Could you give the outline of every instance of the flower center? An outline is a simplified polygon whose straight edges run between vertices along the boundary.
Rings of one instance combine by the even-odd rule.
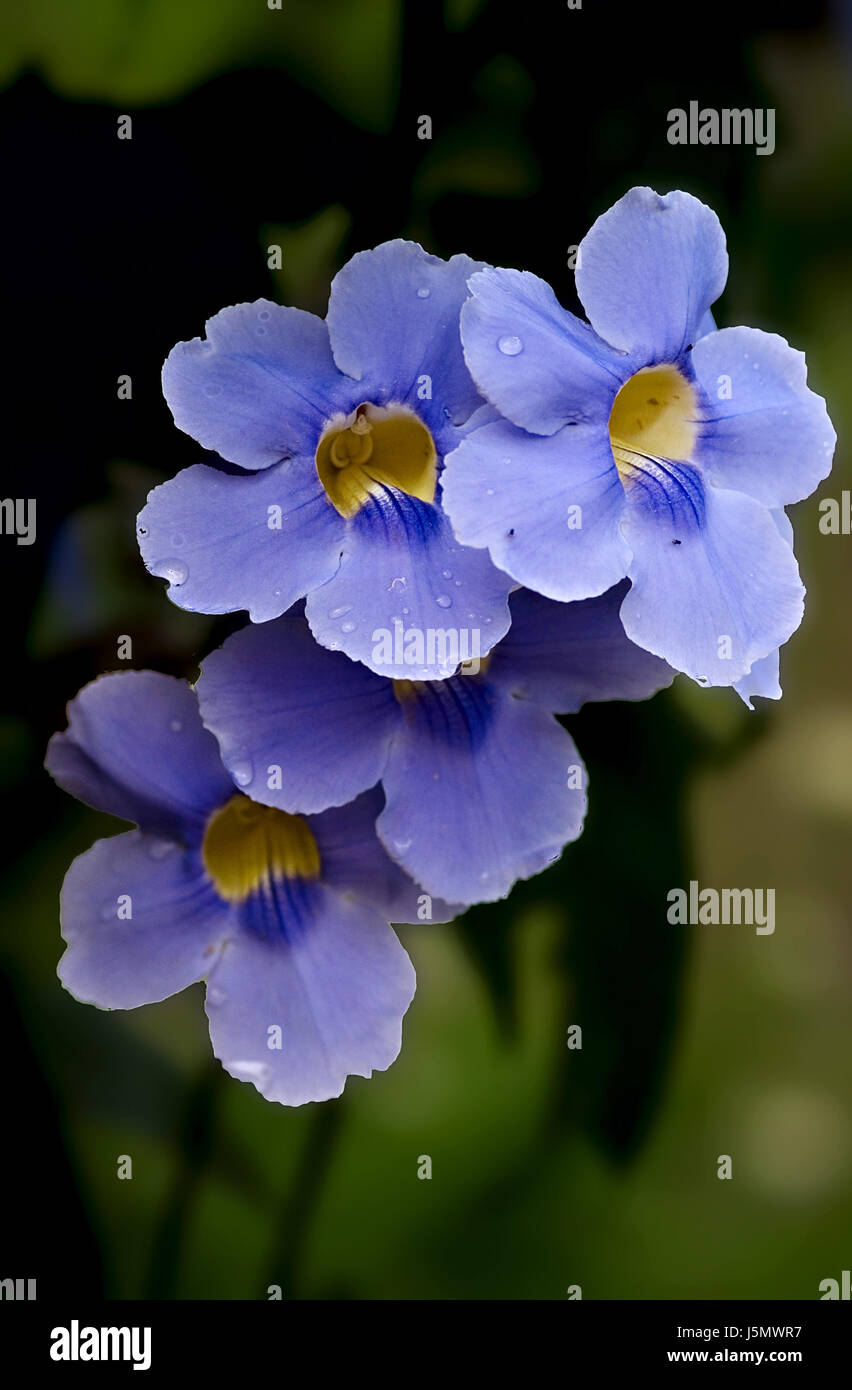
[[[689,461],[695,441],[697,422],[697,400],[695,390],[674,365],[663,365],[643,369],[630,378],[618,392],[610,415],[609,434],[614,459],[623,481],[637,468],[641,469],[643,458],[661,458],[676,462]]]
[[[259,887],[268,885],[271,879],[314,879],[319,877],[321,866],[319,852],[313,835],[303,817],[255,803],[241,794],[237,794],[209,818],[202,846],[203,861],[219,895],[229,902],[241,902]]]
[[[428,503],[434,502],[437,477],[437,453],[430,431],[411,410],[401,404],[384,407],[363,403],[348,417],[339,416],[330,422],[320,439],[315,458],[318,476],[330,501],[345,519],[354,516],[368,500],[390,486]]]

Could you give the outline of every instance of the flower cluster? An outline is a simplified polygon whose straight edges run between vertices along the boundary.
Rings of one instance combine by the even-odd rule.
[[[503,898],[517,881],[542,871],[582,832],[587,775],[571,736],[557,719],[591,701],[647,699],[682,672],[703,684],[733,686],[748,704],[756,694],[778,698],[778,651],[802,620],[803,598],[785,507],[809,494],[829,469],[835,438],[822,401],[806,387],[804,360],[779,337],[748,328],[716,329],[710,311],[726,280],[725,240],[715,215],[690,195],[634,189],[598,220],[579,247],[576,282],[589,322],[573,317],[536,275],[454,257],[447,263],[402,240],[354,256],[332,282],[327,320],[264,300],[223,310],[208,322],[206,338],[178,344],[165,363],[162,384],[175,420],[209,455],[152,492],[137,524],[142,558],[180,606],[209,614],[246,610],[251,621],[204,660],[196,687],[148,671],[101,676],[69,705],[69,728],[51,741],[46,766],[67,791],[139,828],[98,843],[70,867],[62,894],[62,981],[77,998],[108,1008],[134,1008],[205,979],[212,1046],[227,1070],[285,1105],[339,1095],[347,1078],[387,1067],[397,1054],[415,973],[390,923],[447,921],[469,904]]]

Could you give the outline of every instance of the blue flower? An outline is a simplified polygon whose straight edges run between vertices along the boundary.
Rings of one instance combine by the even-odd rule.
[[[575,711],[586,700],[642,699],[672,681],[671,668],[626,640],[618,615],[624,586],[586,603],[560,604],[523,590],[512,594],[510,631],[488,656],[442,682],[389,678],[316,645],[298,610],[264,625],[246,626],[205,659],[197,689],[203,722],[217,737],[225,764],[255,800],[291,813],[317,812],[348,800],[381,781],[385,802],[375,828],[386,848],[426,891],[455,902],[491,901],[506,895],[515,881],[541,871],[581,830],[586,804],[585,773],[575,744],[551,713]],[[388,654],[389,664],[416,672],[423,648],[416,631],[399,629],[392,635],[401,650]]]
[[[807,388],[804,358],[776,335],[742,327],[716,331],[709,310],[724,287],[728,265],[723,233],[715,214],[687,193],[634,188],[597,221],[579,247],[576,282],[589,324],[564,311],[547,284],[528,272],[490,268],[474,274],[460,320],[465,359],[481,391],[505,418],[471,432],[446,463],[443,503],[463,544],[488,548],[495,563],[523,584],[555,599],[572,600],[600,593],[626,575],[632,581],[620,612],[629,638],[704,684],[734,685],[786,641],[802,619],[803,592],[791,546],[770,514],[808,495],[829,471],[835,437],[822,400]]]
[[[99,842],[72,863],[62,889],[61,920],[67,948],[58,968],[63,984],[77,999],[106,1008],[129,1008],[161,1000],[204,978],[207,982],[206,1007],[214,1053],[233,1076],[252,1083],[267,1098],[292,1106],[341,1094],[347,1075],[368,1076],[389,1066],[400,1049],[402,1020],[415,991],[414,969],[388,921],[415,921],[422,912],[423,896],[382,849],[373,829],[381,799],[375,792],[317,816],[294,816],[254,803],[236,789],[220,760],[216,742],[201,724],[195,695],[185,683],[150,671],[105,675],[83,689],[68,707],[69,727],[49,743],[46,765],[59,784],[86,803],[136,824],[140,828]],[[453,915],[445,904],[431,903],[433,921]]]
[[[275,618],[307,594],[307,617],[319,642],[369,664],[373,631],[401,618],[423,629],[441,626],[449,609],[464,606],[493,644],[507,630],[509,581],[481,550],[460,547],[441,508],[442,461],[485,409],[463,361],[458,323],[468,278],[480,264],[461,254],[445,262],[399,239],[353,257],[332,282],[327,320],[264,300],[224,309],[207,323],[207,337],[177,344],[164,364],[163,388],[177,426],[241,471],[199,463],[152,492],[138,520],[139,544],[148,570],[169,580],[169,596],[183,608],[215,614],[245,609],[256,623]]]

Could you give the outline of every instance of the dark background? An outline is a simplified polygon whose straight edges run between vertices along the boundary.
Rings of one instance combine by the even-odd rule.
[[[399,1060],[387,1074],[349,1082],[344,1101],[285,1111],[220,1073],[209,1052],[199,990],[129,1015],[78,1006],[57,984],[59,886],[71,857],[119,825],[69,802],[40,769],[45,745],[79,686],[117,662],[118,636],[133,636],[134,663],[188,676],[229,625],[173,608],[137,558],[133,519],[150,486],[198,459],[198,447],[174,428],[158,378],[166,352],[222,306],[266,295],[323,313],[331,276],[352,252],[402,234],[443,256],[457,252],[538,272],[577,310],[567,256],[597,215],[634,184],[687,189],[715,207],[728,234],[732,275],[715,317],[779,332],[808,353],[811,385],[826,397],[840,436],[836,468],[819,497],[850,487],[845,443],[852,358],[852,25],[846,6],[712,5],[527,4],[304,0],[272,12],[259,0],[186,0],[186,4],[38,0],[3,22],[1,148],[7,365],[5,495],[37,498],[38,539],[28,548],[0,535],[5,656],[0,755],[6,798],[0,951],[0,1056],[5,1061],[0,1276],[38,1276],[40,1295],[75,1288],[112,1297],[263,1298],[273,1282],[290,1298],[558,1298],[578,1282],[587,1298],[808,1297],[849,1263],[852,1210],[849,846],[852,823],[852,664],[849,656],[848,537],[820,535],[817,497],[792,510],[809,601],[804,625],[783,654],[784,702],[749,715],[732,692],[699,691],[683,679],[647,705],[588,709],[569,722],[591,774],[591,811],[584,836],[553,870],[453,926],[403,931],[420,980]],[[665,928],[665,893],[695,876],[705,885],[775,886],[777,933]],[[667,111],[689,105],[776,108],[776,151],[668,145]],[[583,1052],[566,1050],[565,1028],[583,1025]],[[734,1181],[716,1179],[720,1153],[733,1155]],[[133,1157],[133,1181],[116,1179],[118,1155]],[[133,140],[115,138],[119,114],[133,117]],[[417,1158],[433,1157],[433,1181],[417,1181]],[[120,374],[132,376],[132,401],[116,399]],[[432,116],[433,140],[417,139],[419,115]],[[282,245],[282,271],[267,268],[270,244]]]

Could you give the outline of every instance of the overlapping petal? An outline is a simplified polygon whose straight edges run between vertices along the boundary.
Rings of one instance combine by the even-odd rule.
[[[551,435],[570,423],[587,420],[605,410],[607,417],[612,400],[624,378],[625,368],[619,357],[590,327],[562,308],[549,285],[532,273],[503,268],[488,268],[470,277],[471,296],[461,310],[460,326],[466,362],[481,391],[509,421],[537,435]]]
[[[427,891],[457,902],[491,901],[507,895],[515,880],[539,871],[556,854],[550,847],[563,845],[579,836],[585,811],[585,774],[574,743],[549,712],[511,697],[486,677],[462,676],[440,683],[416,685],[404,700],[405,726],[392,743],[383,780],[386,802],[376,827],[388,850]]]
[[[460,662],[453,654],[465,642],[477,641],[483,656],[509,627],[508,594],[513,581],[495,567],[487,553],[460,545],[442,508],[386,487],[352,519],[345,538],[340,566],[326,585],[308,595],[306,610],[312,633],[323,646],[340,650],[380,674],[399,678],[439,679],[451,674]],[[425,660],[416,663],[404,660],[406,630],[420,635]],[[455,643],[437,639],[437,633],[455,634]],[[429,660],[430,632],[433,654]]]
[[[586,702],[618,699],[642,700],[671,684],[676,672],[663,661],[627,638],[619,612],[630,585],[624,580],[599,597],[573,603],[557,603],[528,590],[518,591],[511,599],[513,621],[509,633],[493,655],[488,670],[490,680],[512,694],[562,714],[576,712]]]
[[[551,598],[568,601],[603,592],[626,574],[630,555],[620,530],[625,495],[613,460],[606,423],[569,425],[546,438],[535,437],[503,421],[471,432],[449,458],[443,476],[444,506],[459,542],[470,547],[487,547],[496,565],[524,585]]]
[[[228,638],[220,649],[205,658],[197,690],[202,718],[219,742],[223,761],[240,787],[255,800],[291,812],[315,812],[347,802],[379,781],[385,764],[390,736],[400,715],[390,682],[338,652],[332,652],[314,642],[301,611],[296,610],[270,623],[249,626]]]

